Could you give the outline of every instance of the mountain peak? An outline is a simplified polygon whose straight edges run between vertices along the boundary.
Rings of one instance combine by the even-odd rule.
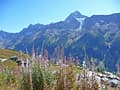
[[[88,16],[82,15],[79,11],[75,11],[69,15],[66,19],[65,21],[69,22],[75,20],[79,18],[86,18]]]
[[[78,11],[75,11],[68,16],[70,17],[79,18],[83,18],[87,16],[83,15]]]
[[[69,15],[77,18],[79,18],[83,15],[78,11],[76,11],[72,13]]]

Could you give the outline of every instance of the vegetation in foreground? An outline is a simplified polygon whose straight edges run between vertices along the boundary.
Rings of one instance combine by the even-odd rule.
[[[69,58],[67,61],[64,56],[62,56],[59,58],[57,58],[57,62],[54,62],[54,60],[48,60],[48,54],[46,51],[43,56],[35,56],[33,53],[32,62],[30,63],[24,63],[24,68],[22,65],[18,64],[16,64],[16,68],[12,69],[12,70],[8,68],[9,67],[3,68],[1,66],[0,79],[0,90],[113,90],[111,89],[116,90],[120,88],[112,88],[97,81],[96,77],[96,73],[94,63],[92,63],[91,68],[91,70],[92,74],[88,73],[90,70],[87,69],[87,66],[85,61],[81,67],[79,63],[76,63],[74,62],[72,57],[69,57]],[[28,60],[27,56],[26,59],[27,60]],[[21,58],[22,60],[24,59],[22,58]],[[85,60],[86,62],[86,59]]]

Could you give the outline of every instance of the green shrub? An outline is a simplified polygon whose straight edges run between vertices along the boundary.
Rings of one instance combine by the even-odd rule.
[[[32,72],[32,84],[33,90],[44,90],[44,80],[42,71],[40,65],[37,65],[33,67]]]
[[[21,89],[24,90],[31,90],[31,85],[30,78],[30,74],[27,72],[22,72],[21,87]]]

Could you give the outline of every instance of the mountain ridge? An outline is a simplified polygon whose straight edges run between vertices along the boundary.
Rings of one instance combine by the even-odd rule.
[[[119,62],[120,62],[119,56],[120,54],[120,46],[119,48],[120,42],[120,13],[113,14],[107,15],[94,15],[90,17],[85,16],[80,13],[77,11],[76,11],[72,13],[63,21],[57,22],[45,25],[41,24],[30,25],[26,28],[24,28],[21,32],[17,33],[4,33],[5,35],[1,34],[4,32],[0,32],[0,48],[6,48],[18,50],[18,51],[21,50],[24,52],[28,49],[29,53],[32,53],[32,50],[33,44],[36,50],[41,50],[41,48],[48,49],[48,51],[53,57],[53,52],[55,48],[59,46],[65,48],[65,55],[68,56],[71,54],[75,57],[77,56],[82,60],[83,60],[84,54],[83,48],[85,47],[86,48],[86,52],[88,56],[89,59],[94,58],[98,60],[96,61],[100,61],[102,60],[105,64],[106,68],[111,71],[116,71],[116,67],[115,65]],[[5,36],[7,37],[2,37]]]

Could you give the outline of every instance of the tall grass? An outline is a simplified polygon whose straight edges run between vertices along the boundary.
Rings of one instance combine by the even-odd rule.
[[[72,58],[72,57],[67,60],[64,60],[64,58],[58,58],[57,62],[59,63],[57,64],[55,64],[52,62],[43,57],[34,57],[30,66],[26,67],[20,67],[18,68],[19,74],[12,74],[10,70],[8,69],[4,70],[1,72],[0,73],[0,90],[9,90],[8,88],[6,89],[4,85],[9,86],[10,90],[95,90],[99,90],[99,84],[96,79],[95,76],[95,70],[94,72],[95,66],[93,62],[91,66],[92,68],[92,76],[89,76],[88,73],[87,65],[83,65],[82,68],[78,67],[80,66],[75,64]]]
[[[21,90],[33,90],[31,88],[30,75],[28,72],[22,72],[21,85]]]
[[[44,90],[44,80],[43,73],[40,66],[41,65],[37,65],[33,67],[32,70],[32,89],[35,90]]]

